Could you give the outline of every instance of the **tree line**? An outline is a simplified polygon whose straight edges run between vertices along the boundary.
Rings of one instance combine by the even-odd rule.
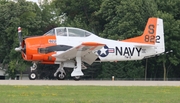
[[[157,17],[162,18],[164,22],[164,26],[165,44],[166,53],[152,58],[145,59],[138,61],[109,62],[105,63],[93,63],[91,66],[87,65],[88,69],[84,71],[86,78],[98,79],[99,78],[111,78],[111,76],[115,76],[117,78],[165,78],[180,78],[180,34],[180,0],[111,0],[54,0],[51,2],[46,2],[49,0],[45,0],[41,5],[23,0],[18,0],[18,2],[14,2],[7,0],[0,0],[0,34],[1,38],[0,43],[0,63],[7,65],[7,72],[12,79],[17,73],[21,73],[25,70],[32,65],[32,64],[23,60],[20,53],[15,52],[14,48],[18,46],[18,42],[17,27],[22,26],[23,36],[42,35],[49,30],[55,27],[62,26],[68,26],[75,27],[87,30],[101,37],[117,40],[121,40],[141,35],[142,34],[147,21],[149,17]],[[48,65],[38,64],[38,70],[43,72],[45,78],[59,66],[55,65]],[[72,72],[68,68],[66,72]]]

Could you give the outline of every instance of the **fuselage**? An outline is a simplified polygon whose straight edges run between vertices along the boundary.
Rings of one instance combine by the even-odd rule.
[[[59,41],[58,39],[57,44],[64,44],[72,46],[75,46],[80,44],[84,42],[95,42],[103,44],[105,44],[106,45],[99,50],[95,51],[92,51],[97,54],[97,55],[101,62],[102,61],[118,61],[135,60],[140,60],[144,58],[147,54],[153,53],[155,52],[146,47],[136,46],[136,43],[130,43],[114,40],[106,39],[93,35],[92,35],[88,37],[79,37],[73,38],[75,37],[61,38],[59,36]],[[149,50],[151,51],[146,51]]]
[[[23,58],[28,61],[37,61],[42,63],[51,64],[55,64],[55,62],[59,62],[64,61],[51,56],[54,54],[56,54],[56,52],[62,52],[62,53],[69,49],[81,44],[84,42],[95,42],[103,44],[106,44],[100,50],[92,51],[92,52],[96,54],[98,59],[100,62],[107,61],[119,61],[134,60],[138,60],[142,59],[148,54],[153,52],[155,51],[151,51],[147,50],[149,48],[144,47],[136,46],[136,43],[131,43],[107,39],[102,38],[95,35],[94,34],[84,30],[76,28],[66,27],[59,27],[61,28],[56,28],[50,32],[49,32],[42,36],[39,36],[27,38],[23,41],[23,45],[26,48],[25,53],[22,53]],[[58,30],[61,30],[61,35],[58,34]],[[65,32],[62,30],[66,29],[66,31]]]

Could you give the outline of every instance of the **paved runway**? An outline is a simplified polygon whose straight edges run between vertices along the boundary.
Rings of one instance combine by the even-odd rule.
[[[106,81],[102,80],[104,81],[99,80],[95,81],[91,80],[86,81],[84,80],[77,81],[69,80],[60,81],[56,80],[0,80],[0,85],[85,85],[102,86],[180,86],[180,81]]]

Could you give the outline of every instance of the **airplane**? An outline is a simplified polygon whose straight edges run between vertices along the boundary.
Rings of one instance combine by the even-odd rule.
[[[59,64],[59,67],[53,75],[59,80],[63,80],[65,78],[66,74],[64,67],[73,68],[71,75],[75,80],[79,80],[81,76],[84,75],[82,71],[84,69],[88,69],[84,66],[84,62],[90,65],[94,62],[108,62],[121,61],[140,60],[161,54],[165,51],[164,36],[163,20],[159,18],[152,17],[149,18],[144,31],[142,35],[136,37],[123,40],[119,41],[117,40],[113,40],[102,38],[88,31],[79,28],[69,27],[57,27],[52,29],[43,35],[41,36],[28,37],[22,39],[21,28],[22,27],[18,27],[19,47],[15,48],[16,51],[20,51],[22,56],[24,60],[33,62],[33,66],[31,66],[31,72],[28,79],[33,80],[37,79],[37,73],[35,72],[38,63],[49,64]]]

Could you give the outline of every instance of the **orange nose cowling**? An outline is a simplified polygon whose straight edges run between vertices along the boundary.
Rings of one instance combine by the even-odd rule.
[[[41,45],[41,38],[43,37],[40,36],[36,36],[38,37],[34,37],[26,38],[25,40],[26,50],[26,54],[25,52],[27,61],[33,61],[42,60],[42,55],[40,54],[38,54],[38,49]]]
[[[48,36],[50,37],[42,36],[38,36],[36,37],[26,38],[25,41],[26,48],[26,52],[27,53],[23,54],[23,58],[28,61],[39,61],[41,63],[50,64],[54,64],[55,59],[56,58],[52,57],[52,53],[53,54],[56,52],[46,53],[48,54],[42,53],[41,54],[38,50],[38,48],[45,48],[53,45],[57,45],[56,44],[48,43],[48,39],[51,38],[49,39],[53,38],[53,39],[56,37],[52,37]]]
[[[31,60],[34,61],[42,61],[43,59],[43,55],[38,54],[34,54],[30,57],[32,57]]]

